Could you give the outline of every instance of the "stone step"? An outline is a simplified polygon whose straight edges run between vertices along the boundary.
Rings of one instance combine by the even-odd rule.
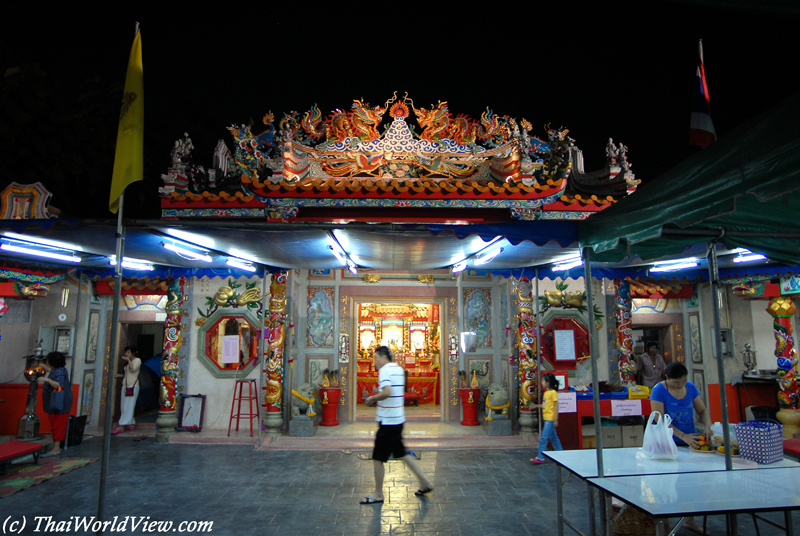
[[[404,442],[407,448],[411,450],[429,451],[434,450],[487,449],[501,449],[534,448],[535,444],[528,433],[508,436],[469,435],[457,436],[404,436]],[[297,437],[281,436],[262,444],[261,450],[371,450],[374,443],[374,437]]]

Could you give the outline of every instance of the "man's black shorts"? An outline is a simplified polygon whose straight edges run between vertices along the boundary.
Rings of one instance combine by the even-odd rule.
[[[384,462],[388,460],[391,454],[396,460],[404,457],[406,453],[402,438],[402,434],[403,424],[393,425],[385,425],[381,424],[376,434],[375,442],[372,459]]]

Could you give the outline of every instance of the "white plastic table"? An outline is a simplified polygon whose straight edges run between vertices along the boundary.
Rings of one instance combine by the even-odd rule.
[[[588,482],[615,497],[638,508],[654,518],[683,517],[697,515],[711,515],[784,511],[784,529],[789,536],[793,534],[791,511],[800,509],[800,467],[777,470],[766,468],[743,471],[719,471],[597,478],[589,478]]]
[[[800,463],[785,459],[775,463],[764,465],[740,458],[732,458],[733,471],[726,471],[724,456],[713,452],[701,454],[679,447],[677,460],[654,460],[647,458],[641,448],[613,448],[602,451],[604,478],[598,478],[597,465],[597,454],[595,450],[548,451],[543,454],[557,463],[557,495],[558,535],[563,536],[563,528],[565,524],[578,533],[582,533],[563,516],[563,487],[562,468],[586,481],[589,486],[589,500],[591,527],[591,534],[596,535],[594,498],[591,485],[641,509],[654,517],[679,516],[673,507],[668,514],[656,509],[650,510],[651,502],[641,497],[641,487],[650,481],[665,485],[674,481],[687,482],[694,478],[694,486],[681,487],[679,496],[685,497],[685,503],[667,501],[666,504],[681,504],[696,503],[698,507],[704,505],[702,489],[706,489],[702,482],[715,478],[721,472],[720,478],[739,478],[742,482],[751,481],[750,486],[764,478],[777,482],[785,480],[789,477],[794,480],[800,479]],[[733,508],[726,510],[716,510],[717,515],[722,513],[779,510],[788,511],[799,507],[791,503],[771,500],[769,504],[778,506],[767,508]],[[603,534],[610,531],[610,509],[603,507],[604,514],[601,518]],[[726,485],[724,494],[736,495],[744,500],[749,493],[743,495],[741,491]],[[781,475],[777,478],[773,471],[790,470],[792,475]],[[791,516],[787,515],[786,534],[791,534]],[[728,475],[754,473],[749,477],[732,477]],[[688,508],[683,515],[693,515],[694,510]],[[774,493],[770,492],[768,497],[774,497]],[[799,493],[790,496],[796,499]]]

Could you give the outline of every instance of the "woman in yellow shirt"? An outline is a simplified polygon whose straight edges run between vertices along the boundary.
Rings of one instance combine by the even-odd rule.
[[[544,404],[534,404],[533,407],[538,408],[542,408],[542,418],[544,423],[541,434],[537,456],[531,459],[532,464],[543,464],[542,454],[547,450],[548,440],[552,443],[553,449],[558,451],[563,450],[563,448],[555,430],[558,425],[558,395],[557,391],[560,385],[553,373],[545,373],[542,378],[542,387],[545,391],[543,397]]]

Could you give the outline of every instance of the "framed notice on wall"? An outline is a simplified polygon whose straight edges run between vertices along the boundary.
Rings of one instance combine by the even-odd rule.
[[[576,353],[575,334],[573,330],[567,329],[554,329],[553,334],[555,357],[555,361],[576,361]]]

